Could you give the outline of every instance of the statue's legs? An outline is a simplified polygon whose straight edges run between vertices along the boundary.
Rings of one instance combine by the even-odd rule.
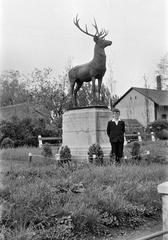
[[[74,98],[75,106],[77,106],[77,98],[76,100],[78,90],[79,90],[83,83],[84,82],[80,82],[79,80],[77,81],[76,82],[76,86],[74,90]]]
[[[72,105],[73,107],[75,105],[74,98],[74,91],[75,81],[70,81],[71,89],[71,93],[70,91],[71,95],[71,99]]]
[[[100,102],[100,93],[102,81],[102,77],[101,79],[98,79],[98,102]]]
[[[92,88],[93,100],[93,104],[95,104],[95,77],[92,77]]]

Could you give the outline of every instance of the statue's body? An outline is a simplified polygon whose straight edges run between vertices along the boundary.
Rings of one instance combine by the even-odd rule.
[[[87,32],[87,25],[86,27],[86,31],[82,30],[79,25],[79,18],[78,20],[76,16],[76,22],[74,21],[75,25],[83,32],[88,35],[93,37],[95,44],[94,52],[94,56],[92,60],[88,63],[81,65],[76,66],[69,71],[69,77],[71,88],[71,98],[73,106],[77,106],[77,102],[76,98],[78,90],[79,90],[83,83],[84,82],[88,82],[92,81],[93,101],[94,104],[95,102],[95,79],[98,79],[98,102],[100,99],[100,93],[102,80],[104,75],[106,71],[106,57],[104,49],[112,44],[112,42],[104,39],[107,34],[109,33],[104,30],[103,30],[99,33],[96,21],[94,26],[96,30],[95,36]],[[76,83],[76,88],[75,86]]]

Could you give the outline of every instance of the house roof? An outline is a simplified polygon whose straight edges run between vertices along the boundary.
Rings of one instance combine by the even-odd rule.
[[[130,91],[135,90],[140,93],[146,97],[147,97],[157,104],[161,106],[168,106],[168,91],[164,90],[160,90],[152,89],[143,88],[131,87],[123,96],[116,101],[114,105],[117,105]]]

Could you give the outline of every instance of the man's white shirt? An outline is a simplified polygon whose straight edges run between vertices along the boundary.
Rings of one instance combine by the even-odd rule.
[[[117,123],[115,124],[118,125],[118,122],[122,120],[121,119],[115,120],[113,117],[112,122],[113,122]]]

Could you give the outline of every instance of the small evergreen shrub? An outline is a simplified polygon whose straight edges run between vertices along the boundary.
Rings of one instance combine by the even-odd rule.
[[[101,165],[103,164],[103,160],[104,154],[102,149],[100,145],[98,144],[94,144],[90,146],[88,152],[89,158],[89,162],[93,163],[93,155],[96,155],[96,159],[95,160],[96,164]]]
[[[45,143],[43,146],[43,148],[42,155],[46,157],[52,157],[53,156],[51,146],[49,143]]]
[[[140,152],[140,146],[139,142],[134,142],[132,148],[131,152],[130,152],[132,156],[132,159],[135,160],[140,160],[141,159]]]
[[[67,163],[67,162],[71,161],[71,153],[70,148],[66,145],[67,146],[62,146],[60,150],[60,163]]]
[[[6,138],[4,138],[1,143],[1,148],[13,148],[14,146],[14,142],[8,137]]]
[[[168,138],[168,130],[167,129],[162,129],[160,132],[156,132],[157,139],[158,138],[162,140],[167,140]]]
[[[158,133],[162,130],[164,129],[168,130],[168,120],[164,119],[157,119],[159,120],[155,120],[154,122],[149,123],[147,127],[147,131],[150,131],[148,130],[155,132],[153,133]]]
[[[110,163],[115,163],[115,159],[116,159],[114,152],[113,154],[111,150],[110,152],[110,156],[109,154],[110,159]]]

